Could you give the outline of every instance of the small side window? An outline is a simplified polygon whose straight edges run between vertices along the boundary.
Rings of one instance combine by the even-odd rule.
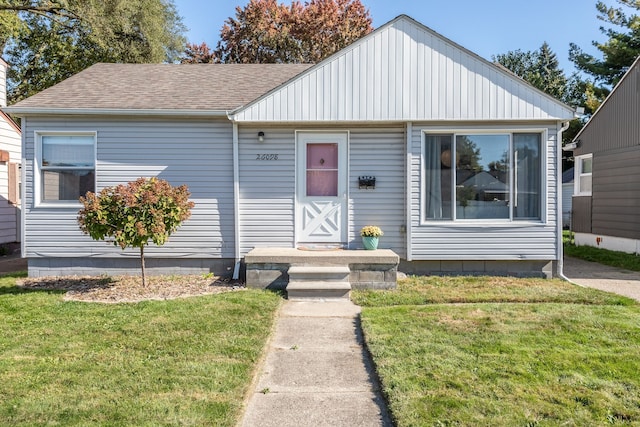
[[[574,179],[575,185],[575,195],[583,195],[587,196],[592,194],[592,165],[593,159],[592,154],[576,157],[575,175]]]

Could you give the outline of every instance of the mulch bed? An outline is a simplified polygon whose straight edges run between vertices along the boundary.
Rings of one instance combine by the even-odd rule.
[[[77,301],[107,303],[132,303],[150,300],[164,300],[245,290],[244,284],[226,278],[214,277],[207,275],[185,275],[183,276],[149,276],[145,287],[143,287],[141,278],[134,276],[116,276],[112,277],[78,276],[26,278],[17,281],[17,285],[27,289],[40,290],[66,291],[64,299],[70,301]]]

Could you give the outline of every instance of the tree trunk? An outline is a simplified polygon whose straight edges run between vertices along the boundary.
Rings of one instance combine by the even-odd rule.
[[[144,246],[141,246],[140,249],[141,270],[142,274],[142,284],[145,289],[146,287],[146,276],[145,267],[144,250]]]

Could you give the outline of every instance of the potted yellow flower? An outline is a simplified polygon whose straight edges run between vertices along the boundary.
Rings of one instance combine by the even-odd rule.
[[[362,238],[363,244],[365,249],[369,250],[373,250],[377,249],[380,237],[384,235],[384,234],[380,227],[376,226],[368,225],[361,229],[360,234]]]

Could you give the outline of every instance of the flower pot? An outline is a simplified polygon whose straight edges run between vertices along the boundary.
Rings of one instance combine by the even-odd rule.
[[[364,247],[367,250],[376,250],[378,246],[379,241],[379,237],[367,237],[363,236],[362,239]]]

